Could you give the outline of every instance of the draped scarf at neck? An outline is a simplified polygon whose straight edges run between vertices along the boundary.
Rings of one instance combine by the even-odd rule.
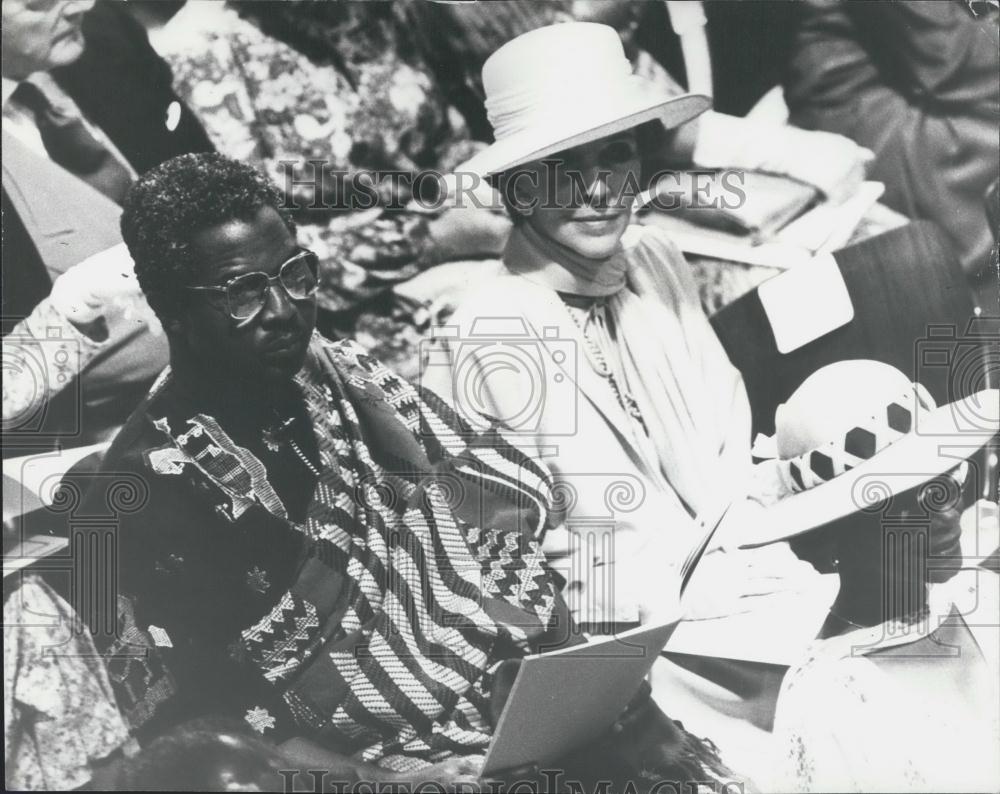
[[[504,262],[510,270],[530,280],[561,292],[590,297],[606,297],[617,293],[626,286],[627,262],[621,242],[610,256],[604,259],[592,259],[581,255],[538,232],[529,223],[521,223],[512,231],[504,256]]]
[[[685,310],[680,283],[670,277],[670,256],[680,256],[662,247],[636,246],[627,236],[610,257],[601,263],[575,255],[524,223],[514,229],[504,255],[504,263],[511,272],[560,293],[606,299],[604,306],[617,332],[614,343],[604,333],[601,343],[618,347],[626,387],[635,399],[654,452],[648,463],[654,481],[661,476],[694,516],[716,516],[727,501],[723,484],[741,482],[749,465],[749,407],[742,383],[704,318],[695,293],[687,297],[693,311]]]

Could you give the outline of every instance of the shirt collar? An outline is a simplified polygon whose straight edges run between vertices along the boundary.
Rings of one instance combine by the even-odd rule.
[[[0,77],[2,80],[2,105],[5,110],[12,95],[21,84],[25,82],[31,82],[48,97],[53,92],[47,87],[56,85],[54,80],[47,71],[41,70],[28,75],[18,80],[6,77]]]
[[[17,88],[19,84],[19,82],[3,76],[0,80],[2,80],[2,107],[5,109],[11,96]]]

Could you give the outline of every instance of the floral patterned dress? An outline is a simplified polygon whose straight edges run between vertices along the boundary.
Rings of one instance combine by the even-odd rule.
[[[428,234],[428,222],[440,212],[428,208],[434,201],[413,202],[405,180],[385,178],[373,186],[378,200],[368,209],[347,210],[353,197],[363,204],[372,192],[361,195],[351,187],[356,174],[366,171],[450,171],[482,146],[470,140],[462,115],[451,109],[417,56],[409,54],[398,23],[379,3],[340,3],[336,17],[318,20],[306,30],[285,30],[279,39],[229,5],[190,1],[155,39],[157,49],[173,68],[176,89],[198,116],[220,153],[259,165],[294,201],[302,243],[316,252],[322,262],[320,306],[336,315],[334,330],[353,334],[373,353],[405,375],[414,375],[414,353],[430,317],[421,308],[390,293],[391,288],[438,262]],[[295,38],[302,51],[282,41]],[[311,208],[319,198],[326,208]],[[319,171],[309,161],[323,161]]]
[[[74,610],[36,574],[27,574],[8,591],[5,581],[4,622],[4,668],[5,782],[7,790],[69,790],[86,784],[91,778],[91,765],[124,747],[129,753],[134,751],[127,724],[120,713],[105,668],[87,631],[81,631]]]

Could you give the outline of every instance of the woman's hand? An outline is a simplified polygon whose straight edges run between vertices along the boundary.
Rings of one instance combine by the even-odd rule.
[[[928,535],[928,580],[933,583],[947,582],[961,569],[963,562],[961,543],[962,528],[960,524],[963,489],[969,468],[966,462],[959,467],[924,484],[917,495],[918,505],[917,517],[926,515],[929,520]]]
[[[696,569],[682,599],[686,620],[707,620],[745,613],[768,606],[768,597],[783,595],[787,597],[806,590],[818,575],[810,565],[797,558],[786,543],[777,543],[759,548],[730,551],[717,549],[706,554]]]

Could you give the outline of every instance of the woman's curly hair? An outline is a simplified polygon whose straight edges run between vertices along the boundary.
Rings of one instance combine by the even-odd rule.
[[[195,283],[199,272],[206,264],[196,260],[190,249],[191,239],[201,231],[234,220],[251,221],[263,207],[270,207],[277,211],[291,233],[295,235],[295,224],[278,189],[257,169],[215,153],[184,154],[168,160],[141,176],[131,188],[125,200],[121,223],[122,236],[134,261],[137,279],[150,305],[160,318],[176,317],[186,302],[184,287]]]

